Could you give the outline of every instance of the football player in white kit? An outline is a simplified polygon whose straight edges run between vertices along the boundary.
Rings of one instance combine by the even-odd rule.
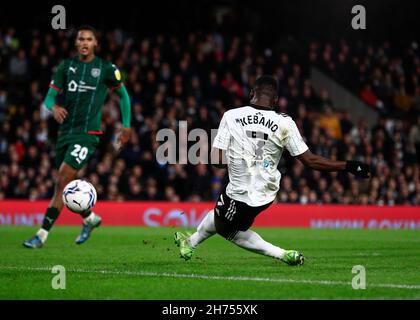
[[[219,168],[228,168],[229,183],[219,197],[214,210],[209,211],[198,227],[196,232],[191,235],[180,232],[175,232],[175,243],[179,246],[181,257],[188,261],[192,256],[195,248],[202,242],[217,233],[228,240],[245,249],[278,259],[290,265],[301,265],[305,262],[303,254],[294,250],[286,250],[265,241],[255,232],[250,229],[256,216],[270,206],[274,200],[279,189],[281,175],[277,168],[284,149],[297,158],[305,165],[315,170],[334,171],[346,171],[367,179],[371,173],[369,165],[356,161],[335,161],[311,153],[301,136],[296,124],[290,116],[276,113],[273,109],[277,102],[278,83],[272,76],[262,76],[256,80],[255,84],[250,94],[250,105],[226,111],[220,123],[217,135],[214,140],[211,155],[211,164]]]

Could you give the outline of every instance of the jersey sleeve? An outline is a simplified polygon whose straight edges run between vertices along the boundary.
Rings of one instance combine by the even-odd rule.
[[[226,114],[224,114],[220,123],[217,134],[215,138],[213,143],[213,147],[218,149],[225,150],[228,148],[231,137],[231,134],[228,125]]]
[[[52,80],[49,85],[49,87],[54,89],[59,92],[62,90],[65,84],[65,61],[63,61],[58,65],[57,69],[54,74]]]
[[[106,71],[105,82],[105,83],[112,91],[123,86],[121,74],[119,70],[114,64],[110,64]]]
[[[305,142],[304,141],[297,127],[295,122],[292,120],[290,120],[289,129],[288,128],[289,133],[287,137],[286,138],[285,146],[286,148],[293,157],[297,156],[303,153],[309,149]]]

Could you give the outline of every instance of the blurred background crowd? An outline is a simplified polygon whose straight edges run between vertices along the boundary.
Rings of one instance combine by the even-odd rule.
[[[80,176],[89,179],[97,189],[99,199],[112,200],[214,201],[228,180],[226,171],[203,164],[163,164],[156,161],[157,131],[163,128],[170,128],[177,132],[181,120],[187,121],[189,131],[199,127],[207,132],[217,128],[224,111],[249,103],[249,89],[260,74],[272,74],[277,78],[280,86],[277,110],[293,117],[312,152],[335,159],[366,161],[372,165],[373,177],[368,180],[357,180],[347,173],[324,173],[308,169],[285,152],[279,167],[282,174],[281,186],[276,202],[293,203],[336,203],[343,204],[420,205],[420,53],[419,44],[411,39],[401,44],[388,40],[377,42],[345,40],[323,41],[319,40],[297,41],[284,45],[262,44],[256,32],[235,32],[227,27],[209,31],[193,30],[179,34],[161,33],[138,33],[122,28],[98,29],[100,45],[96,54],[118,65],[131,98],[133,134],[126,148],[118,155],[113,154],[110,144],[120,126],[119,98],[111,92],[103,109],[103,133],[100,146]],[[58,126],[43,103],[52,74],[60,61],[74,54],[74,31],[70,29],[64,31],[18,30],[0,25],[0,198],[47,199],[51,197],[57,173],[53,163]],[[336,107],[326,89],[315,92],[309,69],[316,66],[356,95],[380,115],[377,123],[370,127],[364,119],[352,120],[352,111]]]
[[[420,204],[419,156],[420,134],[419,97],[420,56],[416,45],[412,44],[403,50],[401,56],[386,56],[392,49],[392,43],[384,43],[377,47],[367,45],[354,47],[343,41],[335,45],[315,43],[304,44],[307,51],[306,59],[298,62],[286,51],[278,52],[269,48],[258,49],[251,33],[236,37],[227,34],[192,32],[181,37],[154,36],[139,39],[118,29],[100,34],[101,44],[97,54],[114,62],[120,69],[131,97],[133,135],[126,148],[117,157],[112,154],[109,145],[118,129],[120,118],[117,96],[110,94],[103,111],[103,135],[101,145],[87,167],[82,172],[97,188],[99,199],[126,200],[204,201],[215,200],[227,181],[226,172],[207,165],[164,165],[156,162],[155,153],[159,145],[156,141],[156,132],[162,128],[170,128],[177,132],[180,119],[187,121],[188,129],[201,128],[208,132],[217,127],[224,111],[247,104],[250,88],[258,76],[267,73],[275,75],[280,85],[278,110],[293,117],[312,151],[327,157],[346,160],[361,160],[372,164],[374,178],[364,181],[359,181],[344,173],[323,173],[306,169],[297,161],[286,155],[279,166],[283,176],[277,201],[292,203],[392,204]],[[53,166],[54,148],[58,126],[42,104],[52,73],[59,62],[73,53],[73,32],[42,33],[35,30],[26,38],[9,29],[0,31],[1,76],[2,86],[0,93],[0,198],[47,199],[51,197],[57,172]],[[360,92],[360,97],[373,107],[381,110],[380,121],[370,129],[362,118],[356,124],[350,120],[351,110],[344,112],[337,111],[325,89],[315,94],[308,72],[310,64],[321,66],[352,89]]]

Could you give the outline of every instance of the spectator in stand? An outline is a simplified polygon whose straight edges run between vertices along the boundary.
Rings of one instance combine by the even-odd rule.
[[[336,140],[340,140],[342,138],[342,134],[340,120],[337,114],[334,113],[331,107],[332,106],[327,106],[323,109],[326,111],[322,114],[321,114],[318,121],[321,128],[325,130],[328,135],[332,138]]]
[[[366,84],[363,88],[360,93],[360,98],[367,104],[372,107],[380,109],[383,108],[383,104],[381,100],[378,99],[378,98],[372,89],[371,85],[370,84]]]

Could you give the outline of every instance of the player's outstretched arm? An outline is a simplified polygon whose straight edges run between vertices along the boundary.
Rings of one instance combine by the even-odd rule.
[[[366,178],[370,178],[370,168],[368,164],[363,163],[359,161],[337,161],[333,160],[314,154],[309,150],[297,156],[297,158],[305,165],[315,170],[326,171],[346,171],[351,173],[359,177]]]

